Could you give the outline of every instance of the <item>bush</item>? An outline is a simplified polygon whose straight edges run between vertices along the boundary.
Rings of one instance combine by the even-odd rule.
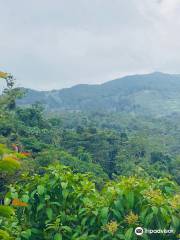
[[[116,239],[133,240],[138,239],[133,230],[138,226],[150,229],[173,229],[175,234],[167,235],[159,234],[158,239],[176,239],[176,235],[179,227],[179,204],[180,196],[176,184],[167,179],[151,180],[146,180],[133,177],[122,177],[117,181],[108,182],[100,192],[96,190],[95,185],[89,178],[88,174],[74,173],[67,167],[58,164],[47,168],[43,176],[37,175],[26,177],[25,176],[22,183],[11,188],[11,198],[17,197],[22,201],[27,203],[29,207],[17,207],[16,212],[19,226],[22,230],[20,239],[25,239],[36,240],[40,239],[87,240],[111,240]],[[154,235],[147,235],[143,234],[143,239],[154,239]]]

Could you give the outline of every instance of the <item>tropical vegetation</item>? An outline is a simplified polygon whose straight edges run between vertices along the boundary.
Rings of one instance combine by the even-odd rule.
[[[133,116],[127,113],[116,113],[89,111],[63,111],[51,113],[44,111],[43,106],[38,102],[26,107],[18,105],[17,99],[22,98],[26,93],[23,89],[16,88],[14,79],[11,74],[0,72],[0,79],[6,82],[6,86],[0,97],[0,239],[33,240],[114,240],[118,239],[135,240],[140,238],[149,240],[160,239],[178,239],[180,226],[180,194],[179,190],[180,178],[180,155],[178,143],[179,137],[179,127],[177,119],[172,120],[168,117],[158,119],[140,116]],[[147,229],[161,229],[172,230],[174,233],[158,234],[145,233],[140,237],[135,234],[135,228],[140,227]]]

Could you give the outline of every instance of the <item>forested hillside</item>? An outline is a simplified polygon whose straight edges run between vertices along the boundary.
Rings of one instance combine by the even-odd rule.
[[[113,112],[122,112],[152,116],[164,116],[180,112],[180,75],[167,74],[156,72],[155,73],[143,75],[137,75],[129,76],[104,83],[100,85],[78,85],[67,89],[48,91],[38,91],[27,89],[27,93],[25,97],[18,102],[21,105],[27,105],[32,104],[38,101],[42,103],[45,109],[49,111],[72,110],[104,111]]]
[[[48,92],[24,91],[23,89],[15,88],[13,75],[0,72],[0,81],[5,81],[7,85],[0,97],[0,239],[33,240],[131,240],[144,239],[151,240],[178,239],[180,226],[180,195],[179,191],[180,177],[180,151],[179,147],[180,135],[179,95],[180,85],[180,75],[168,75],[159,73],[143,76],[135,76],[117,80],[97,86],[78,86],[65,90]],[[140,237],[134,233],[136,227],[151,229],[171,230],[171,232],[156,234],[145,233]],[[163,109],[156,108],[163,105]],[[50,107],[53,111],[49,112]]]

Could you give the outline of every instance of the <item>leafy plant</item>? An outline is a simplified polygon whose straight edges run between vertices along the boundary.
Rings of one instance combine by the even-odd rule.
[[[138,239],[133,230],[138,226],[141,226],[152,229],[173,229],[177,233],[179,226],[178,188],[176,184],[166,179],[152,180],[146,180],[134,177],[122,177],[117,181],[108,182],[104,187],[101,192],[97,191],[94,183],[90,181],[87,174],[72,173],[69,168],[59,165],[47,167],[43,176],[37,175],[31,176],[24,180],[24,184],[19,184],[15,186],[17,197],[22,200],[26,196],[28,207],[23,210],[21,208],[17,209],[17,213],[19,225],[26,231],[30,231],[28,239],[87,239],[127,239],[131,240]],[[153,239],[153,236],[147,234],[146,239]],[[165,239],[162,234],[158,239]],[[171,235],[173,240],[175,235]]]

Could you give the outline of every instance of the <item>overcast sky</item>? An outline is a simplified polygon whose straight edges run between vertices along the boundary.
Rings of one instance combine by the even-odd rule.
[[[101,83],[122,76],[137,73],[146,73],[154,71],[160,71],[172,73],[180,73],[180,0],[32,0],[28,1],[22,0],[0,0],[0,70],[13,73],[17,80],[18,86],[21,86],[44,90],[51,89],[59,89],[81,83],[90,83],[88,84]]]

